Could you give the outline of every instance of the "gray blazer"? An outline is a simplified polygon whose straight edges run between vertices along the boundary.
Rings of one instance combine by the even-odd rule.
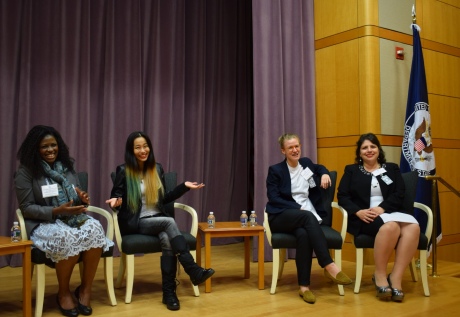
[[[47,184],[45,177],[33,178],[32,173],[25,167],[21,165],[15,175],[14,181],[18,203],[25,220],[26,228],[25,228],[29,238],[31,233],[35,227],[44,222],[55,222],[55,218],[53,216],[52,211],[54,207],[51,203],[51,198],[43,198],[42,193],[42,186]],[[79,181],[76,172],[67,172],[66,177],[68,181],[78,187],[80,187]]]

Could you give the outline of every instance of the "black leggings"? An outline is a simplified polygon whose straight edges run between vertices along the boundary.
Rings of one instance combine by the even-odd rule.
[[[288,209],[278,214],[269,214],[269,222],[270,228],[273,233],[287,233],[295,235],[297,239],[296,252],[296,259],[295,257],[299,285],[306,286],[310,285],[310,279],[312,263],[312,253],[315,252],[319,264],[322,268],[333,262],[327,247],[327,242],[323,232],[316,218],[311,212],[298,209]]]

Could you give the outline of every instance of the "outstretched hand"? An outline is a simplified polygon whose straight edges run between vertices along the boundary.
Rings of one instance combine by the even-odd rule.
[[[74,206],[73,205],[73,200],[72,200],[59,206],[54,208],[53,210],[53,214],[56,215],[78,215],[88,211],[84,205]]]
[[[88,193],[84,191],[83,191],[77,187],[75,187],[75,191],[76,191],[79,197],[81,202],[84,204],[89,205],[90,203],[90,198]]]
[[[120,197],[116,198],[113,198],[106,200],[106,203],[109,204],[110,207],[113,208],[119,207],[122,203],[122,198]]]
[[[192,182],[186,181],[185,184],[185,186],[191,189],[199,189],[205,186],[205,184],[204,183]]]

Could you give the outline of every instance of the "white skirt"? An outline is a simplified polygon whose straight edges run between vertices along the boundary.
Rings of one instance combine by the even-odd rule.
[[[392,221],[397,222],[411,223],[415,223],[418,224],[418,221],[411,215],[405,213],[397,212],[393,212],[391,213],[384,213],[380,215],[384,223]]]
[[[114,245],[113,241],[106,238],[104,230],[99,221],[90,216],[80,228],[72,228],[58,219],[55,223],[42,223],[32,232],[31,239],[36,247],[45,253],[47,258],[51,259],[54,263],[79,254],[84,251],[94,248],[102,248],[103,252],[108,251],[110,247]]]

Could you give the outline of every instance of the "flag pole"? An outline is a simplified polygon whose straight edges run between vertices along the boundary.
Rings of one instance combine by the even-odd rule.
[[[438,223],[437,214],[437,194],[438,192],[437,181],[434,177],[426,176],[424,177],[428,180],[432,179],[431,180],[432,184],[432,201],[433,223],[433,228],[431,240],[432,252],[432,272],[431,276],[436,277],[440,277],[437,273],[437,238],[438,234],[437,221]]]

